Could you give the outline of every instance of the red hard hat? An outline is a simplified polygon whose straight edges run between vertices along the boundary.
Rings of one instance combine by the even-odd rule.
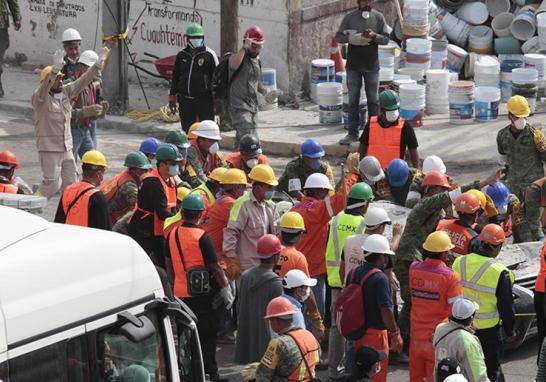
[[[296,313],[296,309],[288,299],[284,297],[280,296],[271,300],[267,306],[265,318],[291,316]]]
[[[15,168],[19,168],[18,162],[16,157],[14,153],[10,151],[3,151],[1,152],[0,153],[0,163],[8,164],[17,167]]]
[[[474,194],[469,192],[465,192],[457,197],[454,204],[456,211],[460,213],[472,214],[481,209],[481,204],[479,199]]]
[[[478,238],[480,241],[496,246],[502,244],[505,240],[505,235],[504,231],[502,227],[496,224],[487,224],[483,229],[480,234]]]
[[[243,38],[247,39],[252,40],[253,43],[258,44],[262,44],[265,42],[263,30],[260,27],[256,25],[251,25],[246,31]]]
[[[422,183],[422,186],[436,186],[443,187],[447,189],[450,189],[451,187],[446,176],[442,173],[438,171],[432,170],[434,171],[429,171],[425,176]]]
[[[266,259],[281,252],[282,248],[283,248],[281,244],[280,239],[276,236],[272,234],[266,234],[259,239],[257,243],[257,252],[260,258]]]

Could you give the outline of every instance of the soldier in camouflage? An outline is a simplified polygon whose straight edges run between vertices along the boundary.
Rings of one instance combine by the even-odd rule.
[[[4,55],[10,44],[8,31],[9,25],[9,16],[11,12],[15,30],[19,31],[21,27],[21,15],[18,0],[0,0],[0,98],[4,97],[4,91],[2,86],[1,77],[3,70]]]
[[[527,241],[536,241],[543,240],[545,236],[543,232],[544,220],[541,213],[546,205],[546,176],[533,182],[527,187],[524,193],[524,202],[523,204],[525,217],[529,227],[529,232],[530,236]]]

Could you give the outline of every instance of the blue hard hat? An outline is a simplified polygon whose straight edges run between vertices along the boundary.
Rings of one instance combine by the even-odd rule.
[[[495,207],[503,207],[508,205],[510,201],[510,192],[508,188],[501,182],[496,182],[494,185],[487,187],[486,192],[489,197],[493,200]]]
[[[325,151],[321,145],[317,140],[313,139],[308,139],[304,141],[304,142],[301,146],[301,155],[307,157],[312,158],[314,159],[323,157],[325,155]]]
[[[408,164],[404,160],[398,159],[393,159],[389,164],[387,168],[387,174],[388,180],[390,185],[394,187],[400,187],[407,183],[410,173]]]
[[[152,137],[144,140],[141,144],[139,150],[141,152],[148,155],[155,155],[158,148],[161,143],[158,139]]]

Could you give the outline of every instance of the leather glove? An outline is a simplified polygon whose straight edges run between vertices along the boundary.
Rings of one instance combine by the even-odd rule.
[[[493,201],[490,197],[490,196],[485,193],[484,193],[486,197],[486,201],[485,212],[488,218],[492,218],[498,215],[498,212],[495,206]]]
[[[65,54],[64,50],[60,49],[59,49],[57,50],[56,50],[53,56],[52,71],[55,73],[61,70],[64,65],[64,58]]]
[[[98,104],[93,104],[95,105],[91,105],[82,107],[82,118],[87,118],[98,117],[104,114],[104,109],[102,105]]]
[[[225,309],[230,310],[232,308],[235,298],[230,288],[228,284],[228,286],[221,289],[220,292],[220,296],[221,296],[224,303]]]
[[[102,46],[99,53],[99,58],[95,64],[99,69],[102,69],[104,63],[110,51],[106,46]]]
[[[390,350],[397,353],[401,353],[403,349],[403,340],[400,334],[400,330],[398,329],[394,332],[389,332],[390,340]]]
[[[360,155],[357,151],[348,155],[346,161],[346,167],[349,173],[353,173],[359,175],[360,173],[359,167],[360,161]]]
[[[325,328],[319,312],[317,311],[313,311],[315,312],[309,312],[308,315],[311,320],[313,324],[313,326],[317,331],[319,335],[320,339],[323,339],[325,334]]]
[[[241,371],[241,374],[243,381],[251,381],[256,379],[256,373],[257,369],[260,364],[260,362],[254,362],[256,363],[251,363],[246,365]]]
[[[238,280],[241,274],[241,272],[239,264],[236,258],[232,257],[226,257],[226,274],[229,280]]]

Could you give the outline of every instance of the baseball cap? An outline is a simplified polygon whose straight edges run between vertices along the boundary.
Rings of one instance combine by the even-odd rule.
[[[456,359],[451,357],[448,357],[441,360],[438,364],[436,373],[437,381],[447,381],[450,376],[455,375],[460,375],[461,369],[460,365]]]
[[[296,287],[307,286],[312,287],[317,284],[317,280],[313,278],[309,278],[304,272],[298,269],[294,269],[287,272],[283,279],[283,287],[287,289],[298,288]]]
[[[452,307],[452,315],[454,318],[463,320],[468,318],[474,315],[475,311],[479,309],[479,305],[475,302],[464,298],[458,298],[454,303]]]
[[[373,348],[364,346],[358,349],[356,353],[356,365],[358,368],[369,369],[373,365],[378,362],[382,361],[386,356],[383,351],[378,351]]]

